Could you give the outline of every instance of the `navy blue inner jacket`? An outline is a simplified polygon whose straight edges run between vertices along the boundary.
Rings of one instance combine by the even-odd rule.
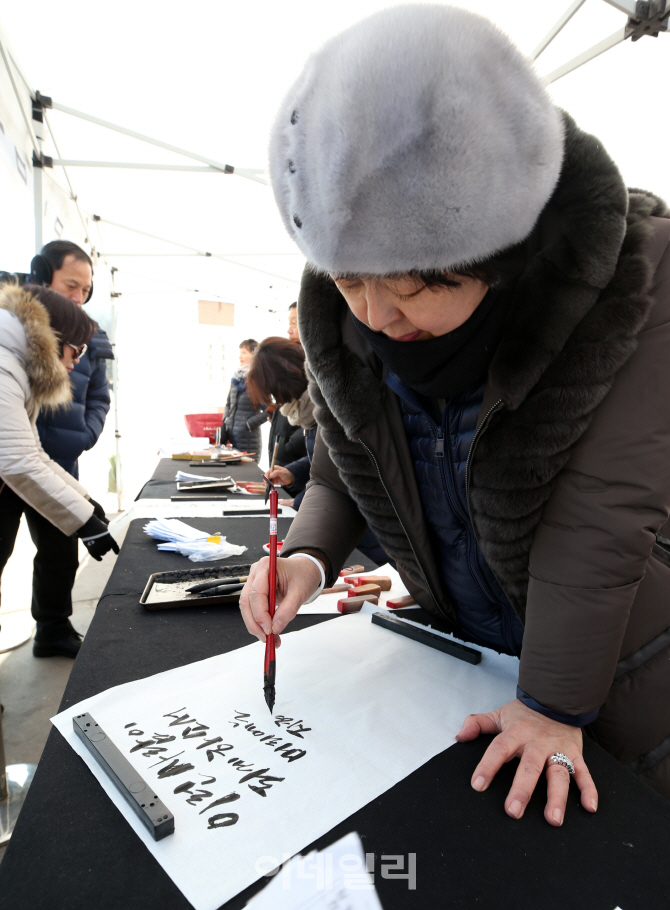
[[[441,416],[431,414],[431,402],[404,385],[396,375],[388,372],[386,383],[400,398],[404,426],[411,452],[423,509],[429,528],[435,555],[444,585],[454,604],[461,638],[515,656],[520,656],[524,631],[523,626],[481,553],[470,518],[466,494],[466,465],[483,399],[484,384],[445,401]],[[552,719],[575,726],[583,726],[596,720],[598,711],[583,715],[570,715],[544,706],[518,686],[517,697],[530,708]]]
[[[77,460],[82,453],[95,445],[104,427],[105,419],[110,407],[110,396],[106,370],[106,360],[113,359],[113,353],[106,332],[100,331],[93,336],[87,350],[70,374],[73,397],[72,402],[51,412],[41,412],[37,421],[37,428],[42,445],[47,454],[70,474],[78,478]]]
[[[466,464],[483,399],[484,385],[446,400],[440,422],[430,413],[428,401],[403,384],[395,374],[389,372],[386,382],[400,398],[405,430],[410,447],[424,514],[430,529],[434,552],[445,587],[455,607],[461,638],[508,654],[519,655],[523,636],[523,626],[481,553],[469,515],[466,497]]]

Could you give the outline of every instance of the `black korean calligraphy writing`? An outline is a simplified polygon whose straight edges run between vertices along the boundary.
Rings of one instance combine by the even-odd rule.
[[[292,742],[284,741],[282,737],[272,733],[269,734],[257,726],[250,720],[251,714],[237,710],[234,714],[234,719],[228,722],[234,727],[241,727],[260,742],[272,748],[290,762],[300,759],[307,754],[306,750],[294,748]],[[276,725],[284,724],[292,736],[296,736],[302,739],[305,732],[309,732],[312,728],[304,726],[302,719],[296,721],[295,718],[278,715],[275,721]]]
[[[278,727],[285,726],[287,732],[293,736],[303,739],[303,734],[312,730],[312,728],[303,726],[303,720],[294,720],[293,718],[280,715],[276,715],[274,723]]]
[[[248,784],[249,788],[264,798],[266,795],[266,791],[272,787],[272,783],[282,782],[286,778],[270,776],[267,773],[270,768],[265,768],[260,770],[252,772],[242,777],[239,782],[241,784],[253,779],[258,779],[258,784]]]

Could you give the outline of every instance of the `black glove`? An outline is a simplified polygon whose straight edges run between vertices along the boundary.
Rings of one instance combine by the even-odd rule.
[[[109,524],[109,519],[107,519],[104,508],[96,501],[93,498],[89,497],[89,502],[93,505],[94,509],[93,515],[102,521],[107,525]]]
[[[94,514],[76,533],[86,547],[90,555],[98,561],[102,561],[102,556],[111,550],[118,554],[119,548],[116,542],[109,532],[106,525],[97,517]]]

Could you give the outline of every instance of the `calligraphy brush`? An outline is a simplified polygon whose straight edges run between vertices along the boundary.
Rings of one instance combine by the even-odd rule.
[[[268,472],[267,479],[266,493],[264,503],[267,504],[270,491],[274,488],[271,479],[270,481],[270,476],[274,468],[278,449],[279,445],[279,439],[277,439],[275,443],[271,464]],[[276,511],[275,516],[276,518]]]
[[[273,488],[269,494],[270,504],[269,581],[268,603],[270,619],[274,617],[276,601],[277,563],[277,520],[278,492]],[[276,673],[275,650],[275,635],[271,632],[266,638],[264,665],[264,698],[272,715],[275,700],[275,681]]]
[[[214,596],[238,593],[244,588],[245,584],[244,582],[237,583],[225,584],[209,588],[194,595],[202,599],[209,597]]]
[[[235,576],[233,577],[224,577],[193,585],[193,586],[187,589],[187,593],[199,593],[208,589],[222,585],[235,584],[248,581],[248,576]]]

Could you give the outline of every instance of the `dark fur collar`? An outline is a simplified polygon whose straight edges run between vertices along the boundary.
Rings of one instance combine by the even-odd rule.
[[[518,611],[523,617],[528,573],[528,556],[536,527],[556,477],[621,368],[633,352],[648,313],[650,266],[641,251],[650,231],[647,215],[669,216],[665,204],[647,192],[625,189],[621,176],[597,139],[579,130],[567,114],[564,167],[557,188],[527,243],[527,266],[519,280],[501,344],[490,369],[489,384],[505,405],[482,436],[472,464],[470,492],[472,518],[483,553]],[[385,393],[378,365],[346,318],[347,308],[333,281],[305,270],[298,307],[302,341],[316,386],[317,420],[328,428],[324,435],[335,463],[364,515],[391,555],[396,555],[387,541],[403,533],[393,526],[393,516],[379,524],[370,505],[373,497],[386,497],[380,483],[375,489],[364,453],[358,465],[351,445],[365,425],[378,419]],[[354,478],[367,475],[365,493],[359,495]]]

